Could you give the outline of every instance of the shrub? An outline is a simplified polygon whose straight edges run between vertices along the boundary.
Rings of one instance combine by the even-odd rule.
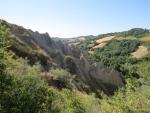
[[[64,61],[65,67],[71,74],[75,74],[76,72],[76,65],[73,58],[70,56],[65,56]]]
[[[7,74],[6,69],[7,69],[8,61],[6,61],[10,58],[8,52],[7,54],[6,50],[8,46],[8,44],[7,37],[9,32],[7,28],[2,24],[0,22],[0,112],[5,113],[6,111],[6,107],[5,103],[6,101],[9,102],[9,101],[5,99],[9,97],[10,97],[9,91],[11,91],[11,87],[13,84],[13,80],[11,76]]]
[[[5,110],[9,113],[9,112],[14,113],[45,113],[48,109],[47,110],[47,105],[48,99],[47,101],[48,96],[48,92],[47,85],[44,84],[46,83],[39,78],[35,76],[29,76],[27,77],[26,77],[22,80],[16,80],[16,84],[12,87],[12,90],[8,93],[10,93],[12,98],[10,99],[8,103],[4,103],[7,105],[7,110]]]
[[[52,74],[54,79],[57,80],[62,81],[60,82],[64,83],[65,87],[68,88],[72,88],[72,83],[73,79],[75,76],[76,75],[72,75],[67,71],[63,69],[57,68],[59,69],[51,69],[50,71]]]
[[[0,72],[0,112],[3,113],[46,113],[48,109],[47,108],[48,103],[47,105],[48,99],[47,101],[48,95],[47,97],[48,92],[47,85],[45,85],[44,81],[43,81],[39,78],[35,76],[28,76],[25,74],[33,74],[28,65],[24,65],[20,63],[20,64],[17,62],[15,65],[15,59],[14,61],[11,57],[11,55],[6,52],[7,47],[7,37],[9,33],[9,32],[5,26],[0,23],[0,41],[1,39],[0,46],[0,67],[1,65]],[[17,75],[21,75],[24,76],[21,80],[20,77],[18,77],[16,78]],[[12,76],[15,74],[17,74],[16,76]],[[16,65],[17,63],[20,66],[17,65]],[[26,71],[30,71],[30,73],[28,72]]]
[[[64,108],[60,113],[85,113],[85,109],[81,103],[81,102],[80,98],[76,95],[74,95],[76,94],[68,90],[63,90],[63,92],[65,95],[64,94],[65,99],[64,103],[65,101]]]

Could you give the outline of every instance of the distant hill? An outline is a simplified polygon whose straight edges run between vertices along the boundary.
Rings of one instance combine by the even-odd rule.
[[[127,75],[129,74],[125,66],[124,65],[128,62],[131,65],[129,66],[133,66],[134,62],[136,64],[140,63],[141,59],[144,61],[144,60],[148,58],[149,60],[150,48],[150,30],[146,29],[139,28],[135,28],[130,30],[121,32],[110,33],[102,35],[98,35],[96,38],[88,40],[88,39],[78,42],[77,46],[82,50],[87,53],[90,57],[96,61],[98,61],[102,62],[107,66],[115,69],[121,72],[125,75],[126,73]],[[135,73],[132,75],[135,75],[136,71]]]
[[[119,37],[120,35],[120,37],[124,37],[133,36],[139,38],[145,35],[150,33],[150,30],[141,28],[133,28],[133,29],[126,31],[117,33],[115,34]]]

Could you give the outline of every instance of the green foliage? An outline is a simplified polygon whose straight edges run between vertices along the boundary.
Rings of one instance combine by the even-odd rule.
[[[11,76],[7,74],[6,70],[7,66],[6,68],[8,61],[6,61],[10,58],[8,52],[7,54],[6,49],[8,46],[7,35],[8,37],[8,30],[6,26],[0,23],[0,112],[6,111],[4,110],[5,108],[5,98],[9,97],[10,93],[9,95],[9,91],[11,90],[11,86],[13,85],[12,77]]]
[[[95,97],[95,94],[85,95],[87,94],[82,94],[81,97],[82,95],[81,102],[86,110],[86,113],[99,113],[100,109],[100,102],[101,100]]]
[[[135,67],[132,67],[133,64],[137,63],[137,59],[135,59],[131,57],[130,56],[131,52],[135,51],[138,47],[140,44],[140,42],[136,40],[112,40],[114,41],[110,41],[104,48],[100,48],[96,50],[95,50],[94,54],[91,55],[92,59],[96,60],[96,61],[104,63],[104,65],[108,66],[109,67],[113,68],[121,72],[125,75],[131,75],[131,76],[136,74],[136,69],[133,73],[132,71],[133,74],[130,73],[129,69],[131,70]],[[131,67],[132,69],[130,69]]]
[[[53,76],[53,80],[56,80],[60,82],[61,84],[62,82],[63,88],[66,88],[72,90],[72,91],[77,90],[79,89],[84,91],[88,91],[89,89],[88,85],[82,82],[80,78],[79,79],[78,75],[72,74],[65,70],[60,68],[55,68],[57,69],[51,69],[50,72],[52,75]]]
[[[72,84],[73,80],[75,77],[75,75],[72,75],[67,71],[63,69],[51,69],[50,71],[52,74],[54,79],[61,81],[61,82],[65,84],[63,85],[67,88],[72,88],[73,87]]]
[[[142,63],[141,61],[138,65],[137,63],[137,72],[140,76],[139,82],[141,83],[139,84],[145,85],[150,87],[150,62],[144,61]]]
[[[85,113],[85,110],[82,105],[80,101],[80,98],[77,96],[72,92],[68,90],[65,90],[63,91],[65,95],[65,101],[64,110],[61,111],[61,113]]]
[[[150,111],[150,85],[149,81],[150,79],[149,72],[149,62],[148,65],[145,61],[145,63],[141,63],[137,65],[138,74],[140,75],[140,79],[132,79],[130,78],[126,79],[126,87],[122,89],[121,89],[115,93],[115,95],[111,97],[103,96],[103,99],[101,101],[101,108],[100,112],[105,113],[117,113],[115,112],[124,113],[149,113]],[[148,66],[148,67],[142,67],[144,66]]]
[[[136,50],[140,44],[141,43],[137,40],[112,40],[114,41],[110,41],[104,48],[100,48],[95,51],[101,53],[99,54],[104,54],[105,56],[111,58],[109,57],[118,56],[120,55],[121,56],[130,55],[130,53]]]
[[[82,103],[81,100],[80,96],[79,96],[74,92],[71,91],[67,89],[63,89],[62,91],[59,91],[55,89],[51,88],[50,90],[50,94],[49,92],[52,102],[51,100],[51,108],[50,112],[51,111],[50,113],[86,113],[85,108]]]
[[[80,103],[80,100],[77,99],[79,98],[75,96],[75,94],[68,91],[64,91],[62,95],[59,93],[53,90],[49,89],[47,84],[39,77],[40,73],[39,65],[34,66],[30,66],[24,59],[15,59],[15,60],[9,57],[11,55],[6,52],[6,51],[4,46],[1,46],[0,50],[6,54],[1,56],[0,62],[2,67],[0,68],[1,72],[0,77],[0,112],[3,113],[66,113],[83,113],[84,109]],[[3,29],[3,26],[0,30],[0,37],[2,38],[6,38],[7,36],[6,30],[5,26]],[[56,100],[61,100],[63,99],[64,100],[62,104],[64,106],[59,109],[55,109],[56,104],[55,102],[59,102]],[[65,72],[66,75],[63,75],[64,74],[61,70],[60,74],[64,76],[62,77],[68,76],[69,78],[68,72]],[[57,94],[59,94],[59,98],[55,98]],[[57,103],[59,106],[62,101],[59,101],[60,103]],[[4,41],[4,45],[6,46],[6,44]],[[55,112],[55,111],[59,111],[60,112]]]
[[[65,56],[64,60],[65,66],[65,67],[67,70],[68,71],[72,74],[75,74],[77,70],[76,69],[76,65],[73,58],[70,56]]]
[[[36,76],[40,75],[41,65],[37,63],[37,64],[31,66],[28,64],[28,60],[26,58],[26,60],[22,58],[18,58],[16,59],[12,59],[9,61],[9,65],[7,65],[7,73],[9,73],[11,75],[15,76],[17,78],[22,79],[26,77],[27,76],[31,76],[29,75]]]
[[[12,87],[11,91],[9,91],[10,97],[5,99],[5,104],[4,102],[5,108],[5,112],[8,113],[43,113],[47,111],[48,95],[47,85],[46,87],[45,82],[40,79],[40,78],[32,76],[27,76],[29,77],[26,77],[22,80],[15,80],[15,84]]]
[[[57,68],[58,69],[51,69],[50,72],[54,75],[54,79],[59,79],[63,81],[64,81],[71,78],[71,74],[65,70]]]
[[[85,50],[89,50],[90,49],[95,45],[93,41],[87,39],[87,40],[81,42],[77,45],[80,49]]]
[[[128,31],[122,32],[115,34],[119,37],[124,37],[133,36],[138,38],[141,37],[146,34],[150,32],[149,31],[148,29],[137,28],[135,28]]]
[[[103,96],[103,99],[100,100],[101,104],[100,105],[100,113],[149,113],[150,111],[150,92],[150,81],[150,68],[149,64],[150,62],[149,58],[149,54],[146,56],[140,59],[135,59],[130,56],[130,53],[136,50],[140,44],[140,42],[136,40],[119,40],[117,41],[115,40],[110,42],[103,48],[97,49],[92,56],[93,59],[97,61],[103,62],[106,66],[114,68],[119,71],[122,72],[125,77],[126,87],[121,90],[117,91],[114,96],[111,97]],[[138,35],[142,33],[139,33],[139,34],[135,32],[135,33],[131,33],[137,36]],[[149,49],[149,44],[145,43],[142,44],[145,44]]]
[[[41,79],[40,74],[40,64],[33,65],[29,65],[27,60],[20,58],[12,59],[10,53],[6,52],[8,45],[7,41],[7,37],[9,33],[8,29],[4,25],[0,24],[0,40],[4,40],[0,44],[0,96],[0,113],[118,113],[149,113],[150,111],[150,65],[149,54],[145,57],[138,60],[134,59],[129,56],[131,52],[135,51],[140,43],[137,41],[130,41],[126,40],[120,41],[113,41],[107,44],[107,46],[101,49],[98,49],[92,57],[96,60],[102,62],[106,65],[114,68],[124,73],[128,76],[126,79],[126,87],[117,91],[114,96],[110,97],[103,95],[101,100],[97,98],[93,95],[87,95],[83,93],[79,93],[68,89],[59,90],[52,88],[48,87],[47,83]],[[54,79],[60,80],[66,83],[67,87],[74,79],[77,83],[82,81],[76,81],[75,76],[69,73],[76,73],[76,66],[73,58],[67,55],[64,60],[65,64],[65,68],[70,72],[60,69],[53,69],[49,71],[54,75]],[[136,30],[136,32],[130,32],[137,36],[143,32]],[[36,55],[38,56],[43,59],[40,55]]]
[[[118,113],[116,112],[121,113],[149,113],[150,111],[150,100],[149,102],[150,97],[150,93],[146,92],[143,92],[141,88],[135,90],[134,91],[130,89],[127,89],[123,91],[123,89],[121,92],[121,90],[117,92],[114,96],[110,97],[104,97],[101,101],[101,108],[100,112],[103,113]],[[129,82],[127,87],[131,87],[134,84],[130,84],[130,86],[129,86]],[[149,89],[148,87],[147,89]]]
[[[3,113],[43,113],[47,111],[47,102],[49,102],[47,92],[47,87],[43,81],[40,78],[36,77],[24,75],[30,72],[25,72],[30,70],[29,69],[27,64],[23,68],[23,64],[19,63],[16,65],[14,60],[12,60],[11,55],[6,52],[7,47],[7,37],[9,33],[9,32],[5,26],[1,24],[0,25],[0,38],[2,42],[1,44],[0,42],[0,50],[1,54],[0,61],[0,67],[1,65],[0,72],[0,112]],[[20,77],[16,78],[13,74],[17,74],[24,77]],[[31,72],[30,74],[34,74],[32,72],[30,71]],[[18,68],[15,67],[19,66],[18,67]]]

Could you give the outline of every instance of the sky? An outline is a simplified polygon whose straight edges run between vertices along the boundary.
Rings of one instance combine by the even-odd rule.
[[[50,36],[54,37],[67,38],[80,36],[91,35],[96,35],[105,33],[123,31],[128,30],[132,28],[146,28],[150,29],[150,0],[0,0],[0,19],[3,19],[11,23],[17,24],[34,31],[38,31],[42,33],[48,32]]]

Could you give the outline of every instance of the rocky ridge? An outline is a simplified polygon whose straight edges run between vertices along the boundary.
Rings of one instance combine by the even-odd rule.
[[[89,86],[89,92],[94,92],[98,94],[102,91],[107,94],[112,94],[116,88],[121,87],[124,85],[122,78],[122,74],[115,70],[107,67],[100,63],[95,62],[88,60],[88,59],[84,53],[78,48],[76,46],[63,44],[60,40],[56,42],[48,35],[50,34],[46,33],[40,34],[38,31],[34,32],[31,30],[23,28],[23,27],[12,24],[9,23],[3,20],[0,20],[1,23],[5,24],[9,28],[11,33],[10,34],[11,45],[10,50],[12,50],[17,55],[23,57],[20,55],[24,54],[29,60],[32,59],[31,65],[40,60],[43,67],[43,71],[47,71],[48,70],[52,67],[56,67],[65,68],[65,64],[64,60],[66,56],[70,56],[72,59],[75,65],[75,73],[73,74],[76,74],[80,80]]]

